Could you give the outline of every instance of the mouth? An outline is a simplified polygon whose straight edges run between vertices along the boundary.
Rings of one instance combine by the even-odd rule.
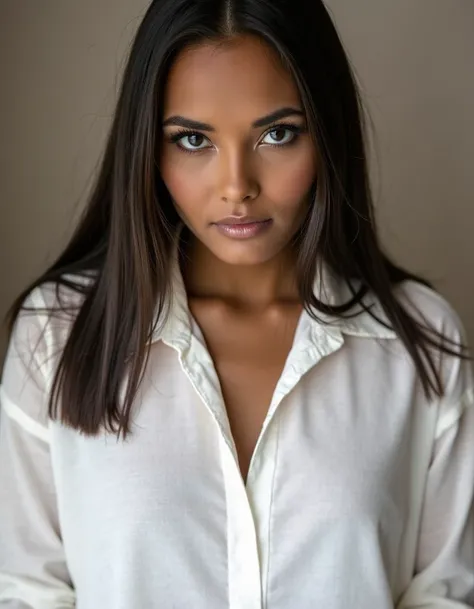
[[[234,239],[247,239],[256,237],[264,233],[271,227],[273,220],[268,218],[264,219],[260,219],[251,217],[229,217],[212,224],[221,234]]]

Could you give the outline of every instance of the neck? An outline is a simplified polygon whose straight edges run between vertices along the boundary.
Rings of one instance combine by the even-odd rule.
[[[193,239],[188,245],[183,264],[183,275],[187,293],[189,298],[209,298],[221,300],[234,306],[256,309],[263,309],[278,303],[300,302],[296,279],[294,254],[289,248],[265,263],[253,265],[232,265],[222,261],[197,240]]]

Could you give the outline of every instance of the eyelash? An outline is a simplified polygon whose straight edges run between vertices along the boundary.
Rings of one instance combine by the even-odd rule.
[[[266,137],[270,132],[281,130],[287,130],[292,132],[294,136],[289,142],[282,144],[265,144],[266,146],[270,146],[274,148],[281,148],[289,146],[297,142],[298,136],[306,132],[306,128],[290,123],[282,123],[280,124],[274,125],[263,134],[262,139]],[[197,135],[205,137],[202,133],[192,130],[182,129],[169,136],[169,142],[177,145],[180,150],[181,151],[192,155],[204,152],[207,148],[192,150],[179,145],[179,142],[183,137]]]

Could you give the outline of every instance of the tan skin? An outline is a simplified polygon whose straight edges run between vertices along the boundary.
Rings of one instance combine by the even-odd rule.
[[[274,51],[259,39],[248,36],[238,38],[219,46],[208,43],[186,49],[178,58],[171,71],[165,93],[163,144],[160,166],[161,174],[183,221],[193,235],[183,272],[190,310],[201,329],[218,374],[244,481],[247,476],[252,455],[276,385],[291,347],[302,308],[295,281],[294,256],[291,241],[307,213],[310,190],[316,177],[316,154],[306,126],[301,100],[296,85]],[[220,232],[214,224],[231,215],[268,220],[266,229],[258,235],[244,239],[236,239]],[[171,118],[177,116],[204,123],[213,129],[195,129],[184,131]],[[300,111],[265,125],[255,126],[254,122],[284,108]],[[295,126],[300,133],[288,129],[281,124]]]

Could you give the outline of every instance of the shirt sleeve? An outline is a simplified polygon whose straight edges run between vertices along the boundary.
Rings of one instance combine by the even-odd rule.
[[[440,408],[432,457],[427,478],[418,544],[414,578],[396,609],[466,609],[474,607],[474,401],[471,363],[458,359],[448,381],[452,388],[447,401]]]
[[[22,312],[17,320],[7,351],[0,390],[0,609],[72,609],[75,605],[75,596],[66,563],[60,530],[54,481],[50,455],[50,434],[47,413],[48,392],[50,379],[49,356],[44,328],[35,313]],[[37,292],[33,300],[40,298]]]

